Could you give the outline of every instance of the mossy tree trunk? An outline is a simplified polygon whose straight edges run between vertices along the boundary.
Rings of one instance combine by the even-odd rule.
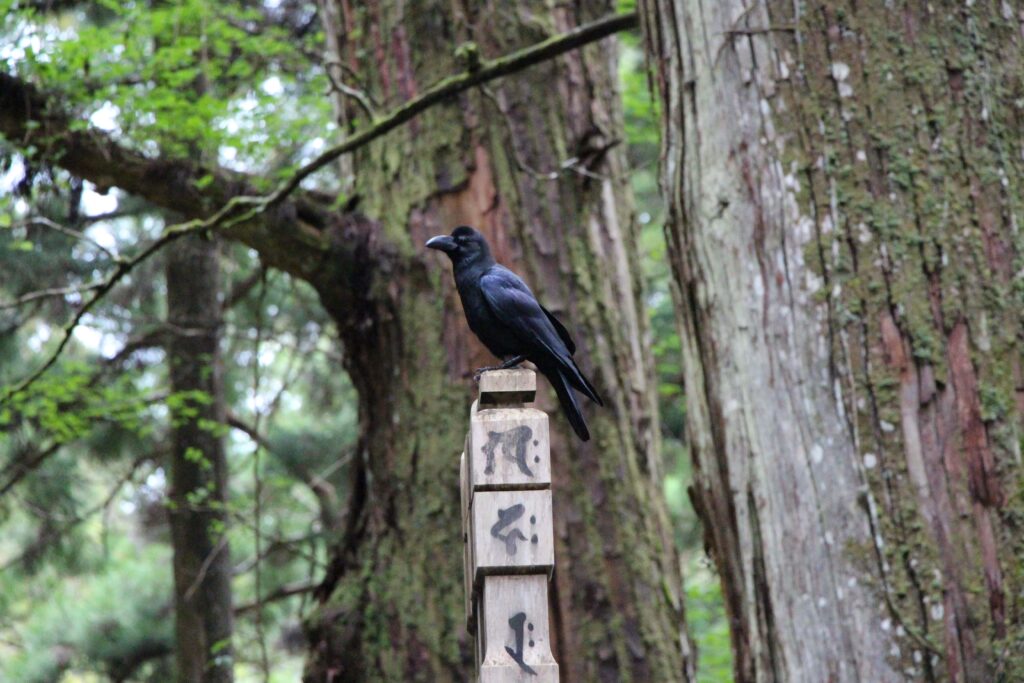
[[[1021,363],[1022,308],[1020,227],[1024,162],[1024,15],[1010,3],[712,3],[647,0],[640,11],[665,119],[663,186],[670,203],[668,233],[683,340],[690,440],[696,471],[693,495],[720,573],[731,621],[738,681],[1010,681],[1024,678],[1024,521],[1020,445],[1024,397]]]
[[[221,318],[218,251],[215,241],[191,236],[170,246],[166,253],[166,267],[169,376],[172,390],[172,449],[170,465],[169,514],[173,552],[177,681],[181,683],[230,683],[233,679],[232,640],[233,620],[231,582],[232,569],[226,535],[226,460],[218,425],[225,423],[219,354]]]
[[[636,235],[620,140],[622,125],[615,83],[614,43],[606,41],[436,107],[353,159],[359,210],[375,220],[348,217],[332,229],[336,245],[361,240],[352,261],[337,265],[340,281],[318,284],[325,305],[337,320],[346,351],[346,366],[361,397],[361,434],[345,528],[324,587],[327,598],[310,621],[312,655],[305,673],[308,681],[464,681],[472,676],[472,647],[464,625],[457,468],[474,388],[466,373],[493,360],[467,330],[446,259],[422,247],[429,237],[466,222],[485,232],[499,260],[521,273],[577,337],[579,362],[607,399],[607,408],[586,407],[594,438],[579,444],[546,389],[540,402],[551,413],[558,571],[553,588],[552,627],[564,680],[687,681],[689,651],[683,623],[679,570],[661,493],[656,405],[637,260]],[[613,11],[611,2],[572,3],[553,11],[546,3],[484,3],[471,11],[442,1],[416,4],[382,1],[338,9],[358,30],[343,41],[368,92],[384,108],[405,101],[440,77],[462,69],[475,52],[494,57]]]

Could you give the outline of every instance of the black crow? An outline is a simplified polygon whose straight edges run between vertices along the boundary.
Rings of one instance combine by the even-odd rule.
[[[533,362],[554,388],[564,411],[577,435],[584,441],[589,440],[589,432],[572,389],[577,389],[599,405],[603,404],[596,391],[574,362],[572,355],[576,348],[566,328],[538,302],[529,288],[516,274],[495,262],[485,238],[470,226],[459,226],[448,236],[436,236],[427,241],[426,247],[445,252],[452,261],[454,277],[470,329],[493,354],[504,361],[501,365],[477,371],[477,378],[483,370],[514,367],[525,360]]]

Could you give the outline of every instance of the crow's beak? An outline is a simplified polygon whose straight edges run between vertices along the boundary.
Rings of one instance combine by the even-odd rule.
[[[448,235],[439,235],[428,240],[425,245],[427,248],[434,249],[449,253],[457,249],[456,241]]]

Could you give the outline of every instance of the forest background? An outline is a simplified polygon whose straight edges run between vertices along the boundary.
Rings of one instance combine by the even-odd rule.
[[[520,273],[581,343],[577,358],[607,404],[587,413],[594,439],[580,444],[558,416],[549,391],[538,394],[551,419],[556,567],[550,590],[554,650],[564,681],[1014,681],[1024,678],[1024,353],[1024,11],[1005,0],[962,3],[701,0],[466,2],[385,0],[109,2],[0,0],[0,677],[13,680],[274,681],[467,680],[473,654],[463,617],[456,466],[474,386],[467,372],[492,360],[466,328],[446,262],[422,243],[462,222],[482,229],[500,261]]]

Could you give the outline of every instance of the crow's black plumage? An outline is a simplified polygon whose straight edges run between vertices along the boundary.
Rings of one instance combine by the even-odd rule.
[[[469,327],[493,354],[504,361],[501,367],[511,367],[525,360],[532,361],[552,385],[575,432],[584,441],[589,440],[589,432],[573,392],[574,387],[597,403],[603,405],[596,391],[574,362],[575,345],[566,329],[551,313],[541,306],[525,283],[514,273],[495,262],[485,239],[479,232],[467,226],[459,226],[448,236],[435,236],[426,243],[427,247],[445,252],[452,261],[454,276]]]

